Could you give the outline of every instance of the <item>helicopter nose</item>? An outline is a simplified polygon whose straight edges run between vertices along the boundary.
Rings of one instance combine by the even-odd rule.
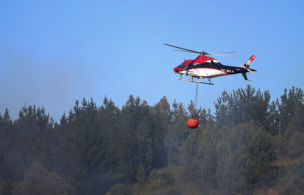
[[[175,71],[173,72],[177,72],[178,70],[178,68],[176,66],[173,70]]]

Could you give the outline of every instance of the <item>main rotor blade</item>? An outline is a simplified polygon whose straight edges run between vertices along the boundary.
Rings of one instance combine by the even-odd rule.
[[[191,50],[179,47],[171,45],[164,43],[164,45],[165,45],[176,48],[190,52],[202,54],[202,52]]]
[[[225,56],[226,57],[242,58],[242,57],[237,57],[237,56],[227,56],[227,55],[219,55],[219,54],[209,53],[204,55],[216,55],[216,56]],[[192,52],[189,51],[183,51],[183,50],[174,50],[174,51],[180,51],[180,52],[189,52],[192,53]],[[235,53],[235,52],[231,52],[231,53]],[[220,52],[220,53],[223,53],[223,52]],[[226,53],[226,52],[225,52]],[[230,52],[229,52],[230,53]]]
[[[238,58],[242,58],[244,57],[231,56],[224,55],[214,54],[209,54],[212,55],[220,56],[229,57]]]
[[[193,50],[191,50],[179,47],[164,43],[164,45],[165,45],[179,49],[181,50],[174,50],[177,51],[186,52],[197,53],[203,55],[214,55],[221,56],[230,57],[237,58],[241,58],[243,57],[232,56],[220,55],[217,53],[237,53],[235,52],[209,52],[211,53],[202,51],[201,52]]]
[[[210,54],[219,53],[237,53],[235,52],[209,52]]]
[[[173,51],[186,52],[193,53],[193,52],[181,50],[173,50]]]

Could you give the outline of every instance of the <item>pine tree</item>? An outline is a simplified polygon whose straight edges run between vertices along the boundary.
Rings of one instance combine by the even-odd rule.
[[[280,112],[281,122],[281,128],[283,132],[283,136],[287,134],[288,138],[293,132],[302,131],[304,126],[303,122],[304,118],[304,94],[302,90],[298,88],[292,87],[287,94],[288,89],[284,88],[284,93],[281,97],[281,102],[278,106],[279,112]],[[286,130],[286,132],[283,131]]]

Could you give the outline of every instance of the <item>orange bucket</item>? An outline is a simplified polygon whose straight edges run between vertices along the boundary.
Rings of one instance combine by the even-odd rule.
[[[190,118],[189,120],[188,118],[188,124],[187,122],[188,127],[192,129],[196,129],[197,128],[199,124],[199,120]]]

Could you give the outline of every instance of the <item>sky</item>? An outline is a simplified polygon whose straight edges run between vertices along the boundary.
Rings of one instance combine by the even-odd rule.
[[[165,95],[171,105],[173,101],[182,102],[186,107],[195,97],[195,83],[176,80],[177,75],[172,70],[185,59],[195,59],[197,54],[174,51],[164,43],[199,51],[213,52],[232,51],[243,58],[216,57],[222,64],[236,66],[245,63],[251,55],[257,55],[250,67],[259,71],[247,75],[252,82],[245,81],[241,75],[215,78],[211,80],[215,85],[200,85],[198,91],[198,106],[215,111],[214,104],[225,89],[229,93],[240,88],[245,88],[249,84],[263,92],[269,90],[273,101],[281,96],[285,88],[289,89],[293,86],[304,89],[304,79],[302,75],[304,71],[304,0],[283,1],[279,0],[264,0],[248,1],[244,0],[220,1],[169,0],[141,1],[132,0],[126,1],[117,0],[109,1],[68,1],[51,0],[40,1],[36,0],[22,1],[0,1],[0,112],[2,117],[7,107],[12,120],[17,119],[20,110],[23,106],[35,105],[43,108],[57,121],[75,105],[75,101],[93,98],[97,106],[101,106],[105,96],[111,99],[121,109],[131,95],[147,101],[151,107]]]

